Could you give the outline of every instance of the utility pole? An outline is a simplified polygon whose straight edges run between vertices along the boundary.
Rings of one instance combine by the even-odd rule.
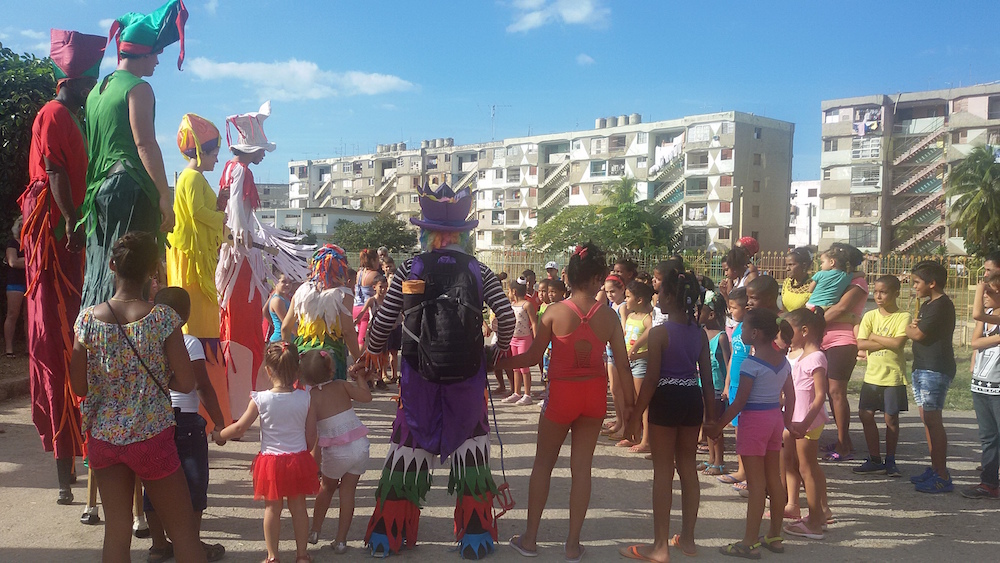
[[[496,112],[497,108],[510,108],[510,105],[503,105],[493,104],[490,106],[491,114],[491,140],[495,140],[495,120]]]

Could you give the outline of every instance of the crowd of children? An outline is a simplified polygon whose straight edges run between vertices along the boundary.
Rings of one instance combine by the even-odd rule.
[[[809,299],[795,298],[799,307],[790,310],[773,277],[753,270],[739,248],[726,257],[745,274],[726,278],[719,288],[685,268],[680,256],[658,264],[651,277],[623,259],[608,273],[603,252],[592,243],[576,248],[562,278],[554,262],[536,290],[530,270],[508,284],[517,323],[510,356],[496,362],[497,373],[512,373],[493,393],[511,390],[504,403],[532,405],[532,366],[540,366],[543,388],[535,458],[530,478],[526,529],[509,542],[523,556],[536,556],[539,528],[560,446],[572,429],[570,517],[564,555],[578,562],[585,552],[580,536],[590,497],[592,456],[601,434],[652,460],[653,543],[621,547],[623,557],[663,562],[671,546],[693,556],[700,493],[699,472],[733,485],[749,501],[743,538],[720,549],[723,554],[756,559],[760,548],[783,553],[783,535],[820,540],[835,520],[828,501],[820,448],[833,381],[829,335],[832,326],[857,323],[856,347],[867,359],[857,415],[863,427],[868,456],[853,472],[901,477],[896,461],[900,413],[908,408],[904,344],[913,341],[912,393],[926,430],[931,466],[911,479],[917,492],[936,493],[952,491],[941,410],[956,368],[951,338],[955,323],[955,308],[944,291],[948,271],[936,262],[920,262],[912,272],[914,292],[924,301],[915,320],[896,303],[902,286],[895,276],[878,277],[872,294],[876,308],[860,316],[843,303],[855,282],[849,246],[824,252]],[[118,242],[112,255],[118,290],[108,302],[80,313],[71,382],[84,401],[83,426],[91,440],[90,463],[98,478],[122,483],[120,494],[107,488],[105,554],[120,554],[129,547],[132,481],[143,478],[148,496],[145,507],[153,540],[148,560],[218,560],[225,548],[199,542],[200,514],[207,507],[208,461],[206,422],[197,411],[203,405],[215,425],[210,438],[219,445],[242,436],[260,417],[261,449],[252,464],[254,498],[264,500],[264,533],[268,562],[277,560],[281,513],[286,504],[292,517],[297,561],[309,561],[307,546],[318,542],[332,497],[339,492],[339,515],[333,550],[346,552],[358,485],[369,459],[368,431],[352,405],[372,401],[371,380],[347,378],[346,364],[360,353],[354,327],[380,307],[388,284],[382,269],[369,267],[352,281],[342,249],[329,245],[317,252],[312,277],[296,289],[282,277],[264,308],[272,334],[263,363],[272,388],[256,392],[241,419],[226,427],[196,339],[179,333],[192,307],[182,288],[163,288],[152,306],[141,297],[143,281],[154,266],[151,236],[129,233]],[[973,396],[983,444],[982,483],[961,493],[970,498],[1000,498],[1000,315],[1000,256],[991,256],[975,297]],[[681,533],[670,534],[671,492],[675,471],[681,483]],[[726,466],[723,428],[734,426],[738,467]],[[372,293],[360,305],[347,287],[364,284]],[[886,425],[884,455],[875,413],[881,410]],[[110,407],[134,413],[135,418],[105,417]],[[609,382],[615,416],[605,422]],[[306,498],[317,495],[310,524]],[[808,514],[800,513],[800,489],[804,489]],[[102,374],[123,373],[113,386]],[[697,463],[699,449],[708,453],[707,462]],[[794,256],[788,271],[802,267]],[[178,444],[173,455],[163,440]]]

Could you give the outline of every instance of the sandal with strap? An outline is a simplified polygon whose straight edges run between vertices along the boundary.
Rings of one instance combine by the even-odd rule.
[[[739,541],[719,548],[720,553],[724,555],[743,558],[747,559],[758,560],[762,557],[759,551],[753,551],[761,544],[755,544],[748,546]]]
[[[172,543],[167,542],[166,546],[161,548],[150,547],[146,558],[147,563],[160,563],[168,560],[174,557],[174,551]]]
[[[699,462],[696,466],[696,470],[699,471],[704,471],[711,467],[713,467],[714,466],[706,462]]]
[[[783,545],[783,539],[781,536],[771,537],[765,535],[759,537],[758,545],[774,553],[784,553],[785,549]]]
[[[724,465],[708,465],[703,472],[704,475],[717,476],[726,474],[725,467]]]

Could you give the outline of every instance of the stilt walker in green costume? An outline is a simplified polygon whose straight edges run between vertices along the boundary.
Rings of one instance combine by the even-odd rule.
[[[419,191],[423,220],[410,220],[421,229],[420,238],[424,253],[405,261],[396,272],[383,303],[369,328],[367,352],[357,364],[371,367],[383,353],[388,336],[401,314],[403,318],[403,341],[399,408],[393,425],[389,450],[376,493],[376,506],[365,537],[374,555],[386,556],[416,544],[420,505],[431,486],[431,469],[435,457],[452,462],[447,491],[458,495],[455,511],[455,534],[462,557],[478,559],[493,551],[498,532],[494,514],[494,498],[498,491],[489,467],[490,432],[486,399],[487,379],[481,326],[484,301],[497,315],[498,350],[507,350],[515,325],[514,313],[496,275],[470,255],[470,232],[479,222],[467,220],[474,199],[468,188],[455,192],[445,184],[435,191],[426,186]]]
[[[86,125],[90,156],[87,178],[87,193],[82,210],[87,230],[86,263],[82,307],[94,306],[109,299],[114,291],[113,273],[108,268],[111,246],[121,235],[133,230],[155,234],[171,232],[174,221],[172,199],[168,186],[161,152],[155,137],[154,122],[154,98],[152,87],[142,79],[153,74],[158,63],[158,56],[165,47],[180,40],[179,69],[184,59],[184,27],[188,14],[181,0],[172,0],[151,14],[128,13],[113,22],[109,36],[116,40],[119,60],[117,69],[103,80],[91,91],[86,104]],[[166,238],[161,234],[161,245]]]

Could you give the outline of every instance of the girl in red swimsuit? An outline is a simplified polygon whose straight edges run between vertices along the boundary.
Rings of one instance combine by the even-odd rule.
[[[579,561],[585,549],[580,545],[580,534],[591,495],[591,470],[593,455],[606,412],[607,384],[604,357],[605,345],[610,343],[618,370],[619,384],[623,390],[623,422],[627,424],[635,400],[622,327],[615,312],[604,303],[597,301],[596,296],[603,285],[607,269],[604,253],[592,243],[577,247],[569,262],[567,273],[572,290],[570,298],[550,305],[540,320],[535,338],[527,352],[498,362],[498,368],[507,369],[536,365],[551,341],[552,349],[549,370],[549,391],[539,420],[535,459],[530,478],[527,524],[523,534],[511,538],[510,545],[524,556],[537,556],[537,533],[549,490],[551,474],[568,432],[572,429],[571,469],[573,481],[571,485],[569,531],[565,545],[566,561]]]

